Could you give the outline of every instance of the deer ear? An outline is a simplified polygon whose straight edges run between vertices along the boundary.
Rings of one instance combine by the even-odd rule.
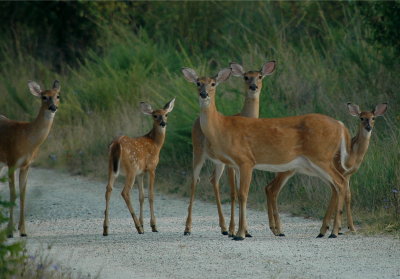
[[[273,73],[276,67],[276,63],[275,61],[272,61],[265,63],[262,67],[261,73],[262,71],[262,76],[264,76],[269,75]]]
[[[168,111],[166,112],[168,113],[172,111],[174,107],[175,98],[172,99],[172,100],[167,103],[164,107],[164,110]]]
[[[381,103],[383,104],[378,104],[375,108],[373,112],[375,116],[381,116],[386,112],[387,108],[387,103]]]
[[[37,97],[40,97],[41,95],[41,89],[39,85],[35,82],[33,81],[29,81],[28,84],[29,89],[31,93],[32,94]]]
[[[230,65],[230,67],[232,71],[232,75],[238,77],[243,77],[244,73],[245,73],[243,68],[242,65],[239,64],[234,62],[231,62]]]
[[[147,115],[152,115],[153,110],[151,106],[151,105],[148,104],[144,102],[141,102],[140,105],[141,105],[141,109],[142,113],[146,114]]]
[[[349,103],[347,105],[349,113],[353,116],[359,116],[359,115],[361,112],[358,105],[353,104]]]
[[[61,88],[60,83],[58,80],[55,80],[53,84],[53,88],[52,89],[57,91],[57,93],[59,93]]]
[[[232,69],[230,68],[225,68],[220,71],[219,72],[215,78],[217,84],[218,84],[225,81],[229,78],[232,71]]]
[[[198,75],[197,74],[193,69],[189,68],[182,68],[182,73],[183,73],[186,80],[193,83],[196,83],[198,79]]]

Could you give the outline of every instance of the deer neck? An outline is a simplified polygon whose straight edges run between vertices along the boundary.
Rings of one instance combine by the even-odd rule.
[[[242,116],[255,118],[259,118],[259,99],[260,93],[259,91],[255,93],[247,93],[243,107],[240,114]]]
[[[166,127],[162,128],[158,123],[153,123],[153,127],[151,131],[150,131],[148,135],[154,142],[159,149],[161,149],[161,148],[164,143],[166,131]]]
[[[29,143],[32,147],[36,147],[42,144],[46,139],[49,133],[52,126],[55,114],[49,110],[48,111],[47,105],[42,105],[39,112],[38,116],[36,118],[33,122],[29,123],[29,126],[27,138]]]
[[[352,167],[357,169],[361,163],[368,149],[370,140],[371,132],[367,132],[364,128],[360,126],[359,130],[356,136],[352,138],[351,145],[350,160],[348,160],[354,164]]]
[[[200,105],[201,107],[200,120],[200,124],[202,131],[209,141],[212,142],[214,138],[218,138],[218,133],[221,132],[220,125],[220,121],[221,115],[217,110],[216,106],[215,105],[215,100],[216,99],[212,98],[209,105]]]

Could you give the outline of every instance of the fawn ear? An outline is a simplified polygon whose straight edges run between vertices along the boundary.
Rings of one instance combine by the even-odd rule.
[[[232,71],[232,69],[230,68],[225,68],[221,70],[220,70],[215,78],[217,84],[218,84],[225,81],[229,78]]]
[[[52,89],[57,91],[57,93],[59,93],[61,88],[60,83],[58,80],[55,80],[53,84],[53,88]]]
[[[141,102],[140,105],[141,105],[141,109],[142,113],[146,114],[147,115],[152,115],[153,110],[151,106],[151,105],[148,104],[144,102]]]
[[[348,110],[351,115],[354,116],[359,116],[359,115],[361,112],[358,105],[353,104],[349,103],[347,103]]]
[[[262,66],[262,71],[261,69],[262,75],[263,77],[267,75],[269,75],[273,73],[276,67],[276,62],[274,61],[270,61],[266,63]]]
[[[172,111],[174,107],[175,98],[172,99],[172,100],[167,103],[164,107],[164,110],[168,111],[166,112],[168,113]]]
[[[31,93],[32,94],[37,97],[40,97],[41,95],[41,89],[39,85],[35,82],[33,81],[29,81],[28,84],[29,89]]]
[[[234,62],[231,62],[230,65],[230,67],[232,71],[232,75],[238,77],[243,77],[244,73],[245,73],[243,68],[242,65],[239,64]]]
[[[182,73],[183,73],[186,80],[193,83],[196,83],[198,79],[198,75],[197,74],[193,69],[189,68],[182,68]]]
[[[386,112],[387,108],[387,103],[381,103],[383,104],[378,104],[375,108],[373,112],[375,116],[381,116]]]

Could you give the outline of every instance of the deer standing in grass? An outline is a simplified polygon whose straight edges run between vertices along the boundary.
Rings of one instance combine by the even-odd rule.
[[[142,137],[132,138],[125,136],[120,136],[111,143],[109,149],[109,164],[108,175],[109,177],[105,195],[106,201],[105,217],[103,228],[103,235],[108,236],[109,220],[109,202],[114,183],[120,171],[125,174],[126,178],[124,187],[121,194],[126,203],[134,222],[138,233],[144,234],[143,223],[143,206],[144,198],[143,177],[146,172],[149,176],[149,184],[148,193],[151,217],[150,224],[153,232],[157,232],[156,219],[155,219],[153,203],[154,199],[154,191],[155,171],[159,161],[159,154],[165,139],[168,113],[172,111],[174,106],[175,97],[162,108],[164,109],[155,110],[147,103],[141,102],[141,110],[144,114],[153,116],[153,127],[151,131]],[[139,190],[140,216],[138,220],[131,203],[130,193],[135,181],[136,176],[139,176]]]
[[[60,84],[56,79],[52,89],[42,91],[39,85],[32,80],[28,84],[30,91],[33,95],[41,99],[41,107],[38,115],[34,121],[30,122],[13,121],[0,114],[0,164],[3,163],[8,167],[8,174],[10,193],[10,202],[14,203],[16,199],[15,178],[15,171],[20,168],[19,177],[20,201],[19,231],[22,238],[28,235],[26,233],[24,211],[25,207],[25,198],[28,172],[31,164],[37,155],[41,145],[46,139],[52,126],[53,120],[59,104]],[[13,237],[13,213],[14,209],[10,207],[10,216],[7,228],[8,232],[8,237]]]
[[[342,208],[346,192],[346,181],[342,174],[336,169],[333,162],[337,151],[341,151],[341,163],[343,164],[347,154],[346,148],[345,127],[341,122],[321,114],[308,114],[299,116],[280,118],[260,119],[235,116],[224,116],[217,111],[215,103],[216,88],[218,84],[228,79],[231,73],[231,69],[224,69],[219,72],[216,77],[199,77],[193,69],[183,67],[182,72],[187,80],[197,85],[201,112],[200,117],[201,128],[209,144],[208,151],[209,157],[217,164],[224,164],[234,167],[240,184],[238,192],[239,214],[239,228],[233,240],[244,240],[247,229],[246,206],[253,168],[275,172],[282,172],[293,170],[303,173],[320,177],[324,181],[333,186],[337,192],[337,200],[335,221],[331,236],[335,238],[338,234],[341,220]]]
[[[348,130],[345,128],[346,142],[346,148],[348,151],[348,155],[343,166],[341,159],[341,152],[337,153],[334,159],[335,168],[343,175],[347,186],[345,200],[348,227],[351,232],[355,232],[351,210],[351,192],[349,186],[349,182],[351,177],[359,168],[368,149],[371,133],[374,126],[375,117],[381,116],[387,111],[387,103],[377,105],[373,111],[360,111],[359,106],[347,103],[349,113],[353,116],[359,117],[361,121],[357,135],[351,139]],[[281,226],[277,205],[277,199],[280,192],[290,177],[294,175],[295,171],[287,171],[289,172],[278,173],[273,181],[265,187],[268,204],[268,213],[270,228],[273,233],[278,236],[284,236]],[[319,237],[323,237],[329,228],[329,223],[332,216],[335,211],[335,207],[337,203],[337,192],[332,188],[332,196],[321,227]]]
[[[245,72],[243,68],[240,64],[234,63],[230,64],[233,76],[243,77],[245,86],[245,101],[242,110],[238,115],[248,117],[259,118],[259,99],[264,77],[273,73],[276,65],[275,61],[271,61],[264,64],[260,71],[249,71]],[[190,235],[192,224],[192,208],[194,200],[195,189],[200,180],[199,175],[205,160],[209,158],[208,151],[208,142],[201,129],[200,118],[196,118],[192,130],[193,162],[193,174],[191,186],[190,202],[188,208],[188,214],[185,228],[184,235]],[[235,199],[236,195],[235,176],[234,168],[228,167],[228,175],[231,193],[231,215],[229,229],[229,234],[226,228],[225,220],[223,215],[219,187],[219,181],[222,175],[225,166],[222,164],[217,164],[211,179],[215,193],[221,231],[223,235],[234,236],[235,223],[234,219],[235,213]]]

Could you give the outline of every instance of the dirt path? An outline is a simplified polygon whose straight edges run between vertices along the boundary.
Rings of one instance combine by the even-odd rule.
[[[335,239],[315,239],[321,222],[283,216],[283,223],[287,237],[281,238],[274,237],[267,229],[267,217],[265,212],[248,211],[250,230],[254,237],[240,242],[235,242],[219,233],[216,205],[196,201],[194,208],[193,230],[191,236],[183,236],[184,224],[187,206],[187,199],[174,199],[156,194],[155,209],[160,233],[152,233],[150,229],[148,204],[146,198],[145,225],[145,234],[140,235],[135,232],[133,222],[120,194],[120,187],[114,190],[111,200],[110,223],[110,236],[102,237],[105,182],[101,183],[48,170],[32,169],[28,182],[27,213],[28,246],[31,250],[49,244],[53,244],[52,253],[60,262],[82,272],[94,275],[100,271],[100,278],[327,278],[400,278],[400,240],[389,237],[368,237],[360,235],[345,235]],[[8,196],[8,187],[0,182],[0,194]],[[138,206],[136,189],[133,194],[134,206]]]

